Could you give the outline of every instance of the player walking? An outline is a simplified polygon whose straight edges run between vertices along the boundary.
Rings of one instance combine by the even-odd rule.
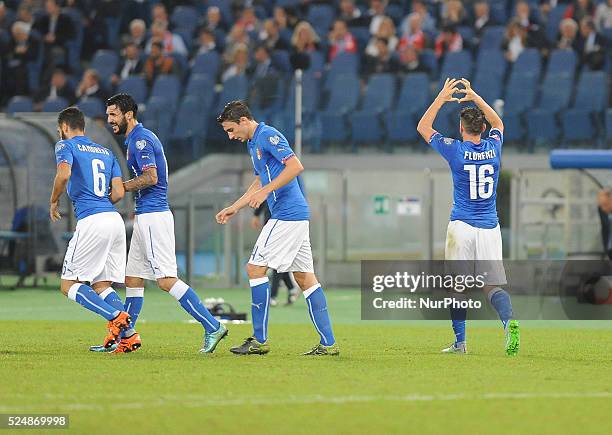
[[[177,266],[175,252],[174,220],[167,201],[168,173],[167,163],[163,146],[155,134],[138,123],[137,118],[138,107],[132,96],[125,94],[117,94],[107,101],[107,119],[115,134],[125,135],[126,139],[128,165],[135,177],[123,183],[126,191],[136,192],[136,214],[126,269],[126,309],[135,323],[142,307],[144,292],[144,279],[156,280],[159,288],[170,293],[191,316],[203,325],[205,331],[202,353],[212,353],[218,344],[228,333],[227,329],[208,311],[192,288],[177,277]]]
[[[50,199],[50,219],[55,222],[60,219],[59,200],[65,188],[73,204],[77,221],[76,229],[66,251],[61,277],[61,292],[70,299],[108,320],[108,334],[102,347],[107,350],[113,348],[123,332],[120,346],[132,349],[140,344],[138,335],[130,326],[131,319],[118,295],[111,286],[112,282],[123,283],[125,278],[126,236],[123,220],[113,205],[125,195],[119,164],[114,155],[107,149],[93,142],[84,135],[85,122],[83,113],[74,106],[61,111],[58,117],[58,132],[61,140],[55,146],[57,171]],[[109,196],[109,186],[113,187]]]
[[[421,136],[439,153],[447,160],[452,172],[454,191],[454,201],[447,232],[445,254],[445,260],[488,261],[494,272],[488,275],[484,290],[491,304],[499,314],[506,336],[506,354],[515,355],[519,352],[520,338],[518,321],[513,319],[512,307],[509,294],[499,286],[507,283],[502,261],[502,242],[496,208],[496,191],[499,175],[503,138],[503,122],[492,108],[472,89],[469,80],[447,79],[439,94],[420,120],[417,129]],[[478,107],[465,107],[460,113],[460,131],[463,141],[445,137],[433,128],[433,122],[444,103],[453,102],[473,102]],[[465,327],[466,309],[451,309],[452,324],[456,338],[454,343],[442,352],[451,353],[467,353]],[[481,134],[486,130],[485,118],[490,122],[491,128],[488,138],[482,139]],[[465,94],[462,98],[453,97],[457,93]],[[464,85],[462,89],[456,88],[459,84]]]
[[[320,336],[320,343],[304,355],[339,355],[339,350],[334,337],[328,313],[325,295],[315,275],[309,235],[309,208],[296,179],[303,170],[303,166],[290,147],[285,137],[273,127],[255,121],[248,108],[242,101],[234,101],[227,104],[217,119],[230,138],[246,142],[254,168],[255,179],[242,197],[216,215],[217,222],[224,225],[246,205],[257,208],[266,198],[272,215],[260,233],[246,268],[252,293],[252,313],[254,336],[247,338],[243,344],[229,349],[236,354],[267,354],[270,349],[268,341],[268,323],[270,300],[270,287],[266,272],[269,267],[281,272],[293,271],[296,282],[303,292],[312,322]]]

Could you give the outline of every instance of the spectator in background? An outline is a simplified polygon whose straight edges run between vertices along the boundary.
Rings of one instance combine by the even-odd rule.
[[[20,5],[17,11],[17,19],[27,25],[30,29],[32,28],[34,24],[34,20],[31,8],[27,5],[24,4]]]
[[[527,1],[521,0],[515,5],[515,17],[527,31],[527,46],[535,47],[541,50],[545,50],[548,46],[548,42],[545,34],[537,19],[533,17],[529,3]]]
[[[578,41],[577,39],[578,27],[577,23],[571,18],[564,18],[559,25],[559,34],[557,44],[557,48],[562,49],[570,49],[579,52]]]
[[[398,43],[395,26],[391,18],[387,17],[384,17],[380,25],[377,33],[375,37],[371,38],[365,50],[365,54],[374,57],[378,56],[379,39],[384,39],[387,43],[387,47],[390,52],[394,52],[396,50]]]
[[[75,104],[76,98],[74,91],[68,82],[66,74],[64,70],[60,68],[56,68],[52,74],[49,84],[42,88],[34,97],[35,106],[35,110],[41,110],[44,101],[48,99],[61,98],[65,99],[69,105]]]
[[[607,0],[607,2],[603,2],[598,5],[595,12],[594,22],[597,30],[599,32],[612,28],[612,0]]]
[[[12,25],[14,21],[14,17],[12,16],[11,12],[7,7],[4,1],[0,1],[0,31],[8,32],[12,29]]]
[[[445,0],[447,1],[443,4],[441,16],[442,26],[449,25],[456,27],[461,26],[469,25],[465,10],[461,1],[457,0]]]
[[[163,3],[157,3],[152,7],[151,12],[151,23],[160,22],[164,23],[166,25],[166,29],[169,29],[171,24],[169,18],[167,10]]]
[[[445,25],[442,29],[441,33],[437,38],[435,44],[435,53],[437,58],[441,59],[448,53],[460,51],[463,49],[463,40],[461,36],[453,25]]]
[[[217,51],[216,39],[212,31],[207,29],[204,29],[200,31],[195,50],[192,57],[202,54],[208,53],[213,51]]]
[[[153,41],[151,44],[151,50],[149,55],[145,62],[144,69],[145,73],[145,77],[149,86],[152,86],[157,77],[162,74],[174,74],[176,71],[174,60],[170,57],[164,54],[162,41]]]
[[[436,32],[436,21],[429,12],[429,11],[425,2],[421,0],[416,0],[412,2],[412,13],[416,13],[420,15],[422,19],[421,21],[422,25],[421,24],[422,29],[426,32]],[[409,27],[408,19],[411,14],[402,21],[401,28],[403,34]]]
[[[580,22],[583,18],[587,17],[594,18],[595,8],[594,4],[592,0],[576,0],[566,8],[563,18],[572,18],[576,22]]]
[[[490,15],[490,8],[488,2],[485,0],[479,0],[474,3],[474,18],[472,26],[474,31],[474,38],[471,42],[474,47],[478,46],[486,28],[490,26],[495,24]]]
[[[221,81],[224,82],[233,77],[246,73],[248,66],[249,61],[248,46],[244,44],[240,43],[234,46],[230,56],[228,64],[221,77]]]
[[[605,38],[596,32],[594,21],[589,17],[584,17],[580,22],[580,34],[578,46],[578,50],[580,55],[581,64],[586,65],[591,70],[600,70],[604,67],[606,51],[606,42]]]
[[[12,23],[11,32],[11,38],[9,42],[8,52],[6,56],[5,63],[7,68],[6,81],[8,95],[28,95],[29,90],[28,73],[28,63],[37,60],[40,48],[38,40],[31,35],[28,25],[19,21]]]
[[[259,31],[260,27],[260,23],[257,17],[256,17],[254,8],[251,6],[246,6],[242,11],[239,18],[235,23],[243,27],[246,32],[255,32]]]
[[[292,49],[290,57],[290,62],[293,69],[301,69],[305,70],[309,68],[310,64],[310,54],[318,50],[320,40],[315,31],[309,23],[305,21],[301,21],[296,27],[293,33],[291,40]]]
[[[289,50],[290,46],[287,41],[281,38],[280,35],[278,25],[273,19],[268,19],[264,21],[262,29],[259,33],[259,37],[260,43],[266,46],[270,51],[279,50]]]
[[[255,63],[249,70],[249,76],[254,80],[263,79],[268,77],[272,75],[276,75],[276,71],[273,67],[269,49],[264,45],[259,45],[255,50],[254,55],[254,59]]]
[[[34,24],[34,29],[41,34],[43,39],[45,52],[44,56],[47,72],[51,71],[58,65],[67,65],[65,43],[74,38],[74,26],[71,18],[62,13],[57,0],[45,0],[45,7],[46,13],[38,18]]]
[[[413,46],[407,45],[400,48],[399,51],[399,71],[405,73],[425,73],[429,74],[430,71],[428,67],[421,63],[418,52]]]
[[[381,24],[385,16],[385,12],[388,0],[370,0],[370,8],[367,13],[367,16],[369,20],[369,30],[371,35],[376,35]]]
[[[199,20],[198,31],[207,30],[214,34],[216,46],[222,51],[227,29],[226,25],[223,21],[221,12],[219,8],[215,6],[210,6],[206,11],[206,16]]]
[[[254,58],[255,64],[247,70],[252,84],[249,95],[249,101],[260,109],[267,109],[277,100],[279,88],[279,82],[278,73],[273,66],[269,49],[264,45],[260,45],[255,49]]]
[[[134,75],[142,75],[144,67],[139,47],[135,43],[130,43],[123,49],[123,58],[117,69],[111,78],[111,82],[115,87],[123,80]]]
[[[107,100],[107,96],[100,86],[100,79],[98,74],[95,69],[89,69],[84,72],[83,77],[81,81],[77,87],[75,94],[78,99],[81,100],[89,98],[97,98],[103,102]]]
[[[231,29],[230,33],[227,35],[225,43],[225,55],[230,57],[233,56],[234,49],[238,45],[244,45],[250,48],[251,42],[250,38],[248,34],[242,26],[238,24],[234,24]]]
[[[376,55],[366,55],[364,74],[369,75],[380,73],[392,73],[398,71],[398,65],[396,59],[392,57],[392,53],[389,47],[389,43],[387,39],[381,37],[376,39]]]
[[[329,54],[329,61],[331,62],[338,54],[345,53],[357,53],[357,44],[355,39],[348,29],[346,22],[340,20],[336,20],[333,25],[332,30],[329,36],[330,47]]]
[[[423,19],[422,15],[416,12],[413,12],[404,20],[408,25],[407,31],[404,33],[399,43],[400,48],[410,46],[419,52],[426,48],[427,40],[426,34],[424,32],[421,27]]]
[[[349,27],[365,27],[368,23],[368,19],[364,16],[359,8],[355,4],[355,0],[341,0],[339,6],[340,12],[338,18],[344,20]]]
[[[145,22],[141,19],[135,19],[130,22],[129,27],[129,34],[124,36],[123,40],[123,44],[126,45],[130,43],[136,44],[140,48],[138,49],[144,50],[146,45],[146,26]]]
[[[598,194],[598,208],[601,224],[601,232],[604,251],[609,259],[612,260],[612,238],[611,234],[612,226],[612,189],[602,189]]]
[[[177,53],[186,56],[188,53],[183,40],[180,36],[168,31],[167,24],[160,20],[152,23],[151,30],[152,35],[145,49],[146,54],[151,52],[151,46],[153,41],[161,41],[163,45],[163,49],[165,54]]]
[[[523,26],[517,18],[513,18],[506,27],[506,31],[502,43],[501,47],[505,54],[505,57],[508,62],[515,62],[518,57],[527,46],[527,28]]]

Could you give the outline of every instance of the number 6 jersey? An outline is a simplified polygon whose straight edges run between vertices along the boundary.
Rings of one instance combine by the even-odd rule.
[[[55,147],[56,161],[57,165],[64,162],[71,166],[71,174],[67,187],[67,193],[73,203],[76,217],[79,220],[94,214],[112,211],[117,211],[108,198],[111,179],[117,177],[121,178],[121,171],[117,159],[110,150],[95,143],[85,136],[76,136],[71,139],[58,141]]]
[[[477,144],[467,141],[463,142],[459,140],[445,137],[436,131],[429,140],[430,145],[448,161],[452,174],[454,189],[454,200],[450,220],[460,220],[474,227],[487,229],[494,228],[498,225],[498,218],[496,208],[496,192],[500,169],[503,138],[502,132],[497,129],[491,129],[488,137],[483,139]]]

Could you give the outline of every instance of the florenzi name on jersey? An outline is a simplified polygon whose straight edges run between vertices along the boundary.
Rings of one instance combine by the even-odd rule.
[[[493,149],[482,152],[464,151],[464,159],[467,160],[477,161],[484,160],[492,159],[497,157],[497,156],[494,149]]]
[[[93,146],[89,145],[77,144],[77,148],[79,151],[103,154],[110,156],[110,153],[108,149],[101,147]]]

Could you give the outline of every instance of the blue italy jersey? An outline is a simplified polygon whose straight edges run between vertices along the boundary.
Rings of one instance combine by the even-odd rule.
[[[501,157],[503,138],[502,132],[496,129],[491,129],[489,136],[478,144],[443,137],[439,132],[434,133],[430,139],[429,144],[448,161],[452,174],[454,189],[454,202],[450,220],[459,220],[478,228],[495,228],[499,222],[496,209],[496,192],[501,164]]]
[[[59,141],[55,147],[56,162],[58,165],[63,162],[68,163],[71,167],[71,174],[67,187],[67,192],[73,204],[77,220],[102,212],[117,211],[108,198],[111,179],[117,177],[121,178],[121,171],[117,159],[110,150],[93,142],[85,136],[77,136],[70,139]]]
[[[253,163],[255,174],[259,176],[263,187],[267,185],[280,174],[285,167],[284,162],[295,155],[284,136],[276,129],[262,122],[258,126],[252,139],[247,142],[248,149]],[[268,205],[271,212],[271,218],[288,221],[309,220],[309,207],[296,178],[279,189],[270,193],[267,198]]]
[[[135,177],[142,175],[143,171],[149,168],[156,168],[158,181],[156,185],[139,190],[136,194],[135,214],[139,214],[166,211],[170,210],[167,198],[168,180],[168,170],[167,163],[162,144],[155,134],[138,123],[135,127],[128,135],[125,142],[127,149],[127,160],[129,168]]]

